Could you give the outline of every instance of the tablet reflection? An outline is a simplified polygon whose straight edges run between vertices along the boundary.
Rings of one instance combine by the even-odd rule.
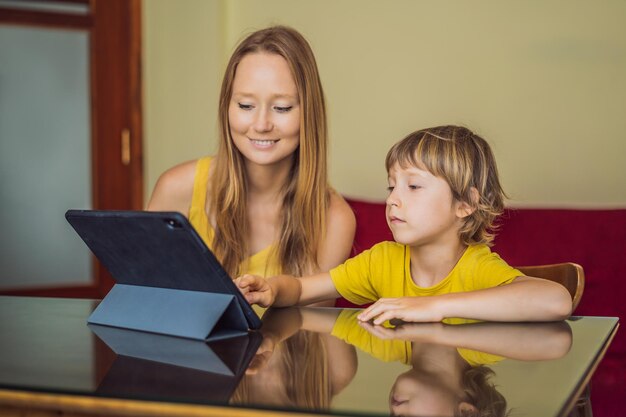
[[[207,343],[199,341],[98,325],[88,325],[101,345],[96,347],[99,362],[96,366],[103,374],[99,379],[96,393],[100,395],[123,398],[162,400],[223,404],[227,403],[257,350],[261,340],[260,334],[252,333],[245,336]]]

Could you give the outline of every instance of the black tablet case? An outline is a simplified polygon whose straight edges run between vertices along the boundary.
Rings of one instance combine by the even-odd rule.
[[[216,259],[184,216],[173,212],[70,210],[66,214],[66,218],[83,240],[116,280],[116,284],[101,302],[88,319],[89,323],[139,330],[201,340],[212,340],[246,334],[249,328],[255,329],[260,327],[261,321]]]

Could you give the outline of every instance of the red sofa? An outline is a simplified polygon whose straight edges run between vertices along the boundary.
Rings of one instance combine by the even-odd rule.
[[[510,264],[516,266],[547,264],[565,262],[574,262],[583,266],[586,278],[585,289],[581,302],[574,314],[578,315],[626,317],[626,279],[622,278],[619,263],[626,254],[626,209],[607,210],[533,209],[507,209],[498,221],[499,229],[493,249]],[[592,381],[592,405],[595,417],[622,415],[626,407],[626,332],[619,331]],[[393,239],[386,223],[384,203],[373,203],[349,199],[349,203],[355,212],[357,225],[353,254],[357,254],[378,242]],[[350,305],[344,300],[339,300],[337,306]]]

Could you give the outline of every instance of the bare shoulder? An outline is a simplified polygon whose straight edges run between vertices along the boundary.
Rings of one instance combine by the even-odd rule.
[[[358,368],[358,361],[355,347],[329,334],[321,334],[329,353],[328,357],[330,374],[331,392],[333,396],[341,392],[353,379]]]
[[[147,210],[152,211],[179,211],[187,217],[192,198],[193,189],[197,160],[193,160],[182,163],[171,168],[164,172],[158,179],[148,204]]]
[[[341,195],[332,190],[330,194],[330,199],[327,217],[326,232],[325,237],[320,248],[318,258],[318,263],[321,271],[327,271],[344,262],[349,256],[352,249],[356,228],[356,221],[354,213],[349,205]]]
[[[327,227],[328,233],[332,233],[332,229],[339,228],[342,233],[351,233],[353,236],[356,228],[356,220],[354,212],[351,207],[341,195],[334,190],[331,189],[328,213]]]

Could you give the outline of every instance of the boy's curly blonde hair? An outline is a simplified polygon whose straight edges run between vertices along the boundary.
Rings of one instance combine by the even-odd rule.
[[[436,176],[444,179],[450,187],[454,198],[470,205],[474,209],[472,214],[466,217],[460,231],[460,238],[466,245],[483,244],[491,245],[497,228],[493,221],[503,212],[505,195],[500,183],[495,159],[488,143],[482,138],[465,127],[446,125],[420,130],[410,134],[391,148],[386,157],[386,168],[388,172],[396,163],[403,167],[412,166],[427,170]]]

